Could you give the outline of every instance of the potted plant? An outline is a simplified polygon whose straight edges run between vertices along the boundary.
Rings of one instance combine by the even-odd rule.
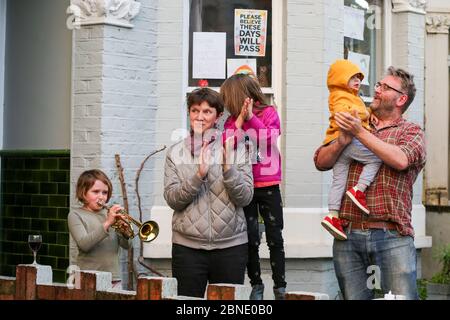
[[[442,265],[442,270],[435,274],[427,284],[427,300],[450,300],[450,243],[439,251],[437,258]]]

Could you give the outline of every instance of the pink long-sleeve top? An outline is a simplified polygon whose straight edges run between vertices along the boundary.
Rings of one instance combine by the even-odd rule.
[[[268,106],[261,108],[253,107],[253,116],[249,121],[245,121],[241,130],[237,129],[235,125],[236,117],[230,116],[226,121],[224,125],[224,139],[234,135],[239,141],[247,136],[252,145],[252,149],[257,153],[257,157],[252,157],[253,161],[252,166],[255,187],[260,187],[278,184],[281,182],[281,158],[277,143],[277,139],[281,133],[280,128],[280,120],[276,109],[272,106]]]

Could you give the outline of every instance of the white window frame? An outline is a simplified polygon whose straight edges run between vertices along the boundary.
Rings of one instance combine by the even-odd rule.
[[[385,70],[392,65],[392,8],[392,0],[384,0],[384,8],[383,12],[384,18],[384,22],[383,29],[384,27],[383,36],[384,55],[383,60],[384,70]]]
[[[383,3],[382,17],[383,23],[381,33],[381,46],[382,48],[379,53],[379,58],[382,59],[382,72],[384,72],[388,67],[392,65],[392,4],[392,0],[384,0]],[[366,103],[371,103],[373,99],[373,96],[361,96],[361,99]]]

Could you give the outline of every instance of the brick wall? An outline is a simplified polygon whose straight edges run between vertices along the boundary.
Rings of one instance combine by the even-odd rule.
[[[52,269],[48,266],[18,265],[16,269],[16,277],[8,277],[0,276],[0,300],[202,300],[202,299],[177,295],[177,282],[176,278],[160,277],[139,277],[136,291],[116,290],[111,289],[112,273],[95,271],[77,271],[74,275],[75,280],[72,286],[53,283],[52,278]],[[206,291],[206,300],[247,300],[251,290],[249,286],[230,284],[208,284]],[[291,292],[287,294],[287,299],[294,300],[328,300],[328,296],[324,294],[311,292]]]
[[[315,208],[322,206],[327,194],[327,188],[330,180],[327,174],[319,174],[313,165],[312,158],[314,151],[321,143],[325,129],[328,124],[328,118],[326,76],[329,63],[334,59],[343,57],[343,1],[287,1],[287,39],[286,84],[286,114],[284,128],[286,146],[284,152],[285,170],[284,174],[285,184],[285,206],[290,207]]]
[[[38,253],[38,262],[42,264],[51,265],[54,270],[55,281],[64,282],[66,277],[66,269],[68,265],[68,239],[67,216],[69,208],[69,177],[70,157],[69,152],[54,152],[50,153],[40,152],[17,153],[13,152],[2,152],[1,157],[2,168],[1,191],[2,203],[0,215],[0,275],[14,276],[17,263],[32,263],[33,257],[27,243],[27,234],[41,234],[43,238],[43,243]]]
[[[424,127],[424,81],[425,59],[425,15],[423,14],[406,11],[393,13],[392,21],[393,27],[392,34],[393,50],[393,65],[407,70],[413,74],[417,90],[415,98],[405,115],[410,120]],[[414,185],[413,204],[422,205],[423,170],[419,175]]]
[[[156,64],[157,36],[157,8],[154,0],[142,0],[139,14],[131,23],[135,26],[131,29],[108,25],[85,26],[74,30],[74,54],[73,77],[75,89],[73,93],[73,130],[71,183],[75,184],[80,173],[86,169],[101,168],[113,179],[114,195],[120,196],[120,187],[118,183],[114,155],[120,154],[127,184],[133,187],[136,172],[144,158],[161,145],[155,143],[157,108],[157,90],[157,82],[158,74]],[[140,187],[143,206],[149,208],[152,203],[152,187],[153,177],[150,160],[141,174]],[[133,191],[131,187],[129,193],[131,206],[136,203]],[[75,199],[71,198],[73,205]]]
[[[317,291],[326,294],[332,299],[340,299],[338,292],[339,290],[335,275],[333,263],[332,259],[322,258],[310,259],[288,258],[286,261],[286,280],[288,284],[287,288],[289,292],[306,291],[313,292]],[[274,300],[273,292],[271,289],[274,285],[272,277],[272,272],[270,262],[264,253],[266,244],[264,239],[260,252],[261,277],[266,289],[264,295],[264,300]],[[158,271],[167,276],[172,276],[171,259],[151,258],[146,262]],[[244,284],[250,286],[249,278],[246,275]]]
[[[155,140],[158,145],[165,145],[169,146],[174,143],[171,139],[172,134],[176,129],[183,128],[187,117],[187,112],[183,90],[183,85],[187,85],[187,69],[183,70],[188,58],[183,56],[188,54],[183,51],[184,32],[183,25],[183,19],[188,17],[183,15],[183,3],[186,1],[172,0],[160,1],[157,8],[156,26],[157,30],[156,51],[157,57],[156,72],[157,76],[156,89],[157,109],[155,127]],[[153,177],[154,205],[166,205],[163,195],[163,174],[165,151],[154,158],[155,175]],[[185,47],[187,50],[187,43]]]
[[[157,0],[142,0],[139,15],[131,21],[133,28],[126,28],[109,25],[84,26],[74,30],[73,71],[74,88],[73,97],[73,116],[72,121],[73,139],[71,147],[72,163],[70,180],[73,187],[82,171],[94,168],[102,169],[111,178],[113,185],[113,197],[111,202],[123,203],[119,180],[115,162],[115,153],[120,155],[128,195],[129,213],[139,220],[135,190],[135,181],[136,173],[142,162],[151,152],[161,147],[155,143],[157,100],[156,80],[159,76],[156,69],[157,32]],[[143,214],[142,220],[150,219],[149,210],[153,202],[153,189],[154,173],[152,169],[153,158],[149,160],[141,174],[139,185]],[[126,286],[126,251],[121,256],[122,276]],[[71,262],[75,262],[76,247],[71,240]],[[139,240],[135,239],[133,245],[135,258],[139,251]],[[74,192],[72,188],[71,206],[75,206]],[[139,272],[140,266],[135,265]]]

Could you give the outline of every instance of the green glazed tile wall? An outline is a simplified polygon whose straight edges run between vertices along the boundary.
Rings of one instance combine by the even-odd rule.
[[[53,282],[66,282],[66,270],[69,265],[69,236],[67,224],[67,217],[69,210],[70,176],[70,153],[66,151],[57,152],[53,151],[45,152],[25,152],[1,151],[1,200],[0,223],[0,275],[15,276],[15,268],[17,264],[32,263],[33,257],[27,243],[27,234],[41,234],[43,238],[43,243],[38,253],[37,258],[38,263],[53,266]]]

